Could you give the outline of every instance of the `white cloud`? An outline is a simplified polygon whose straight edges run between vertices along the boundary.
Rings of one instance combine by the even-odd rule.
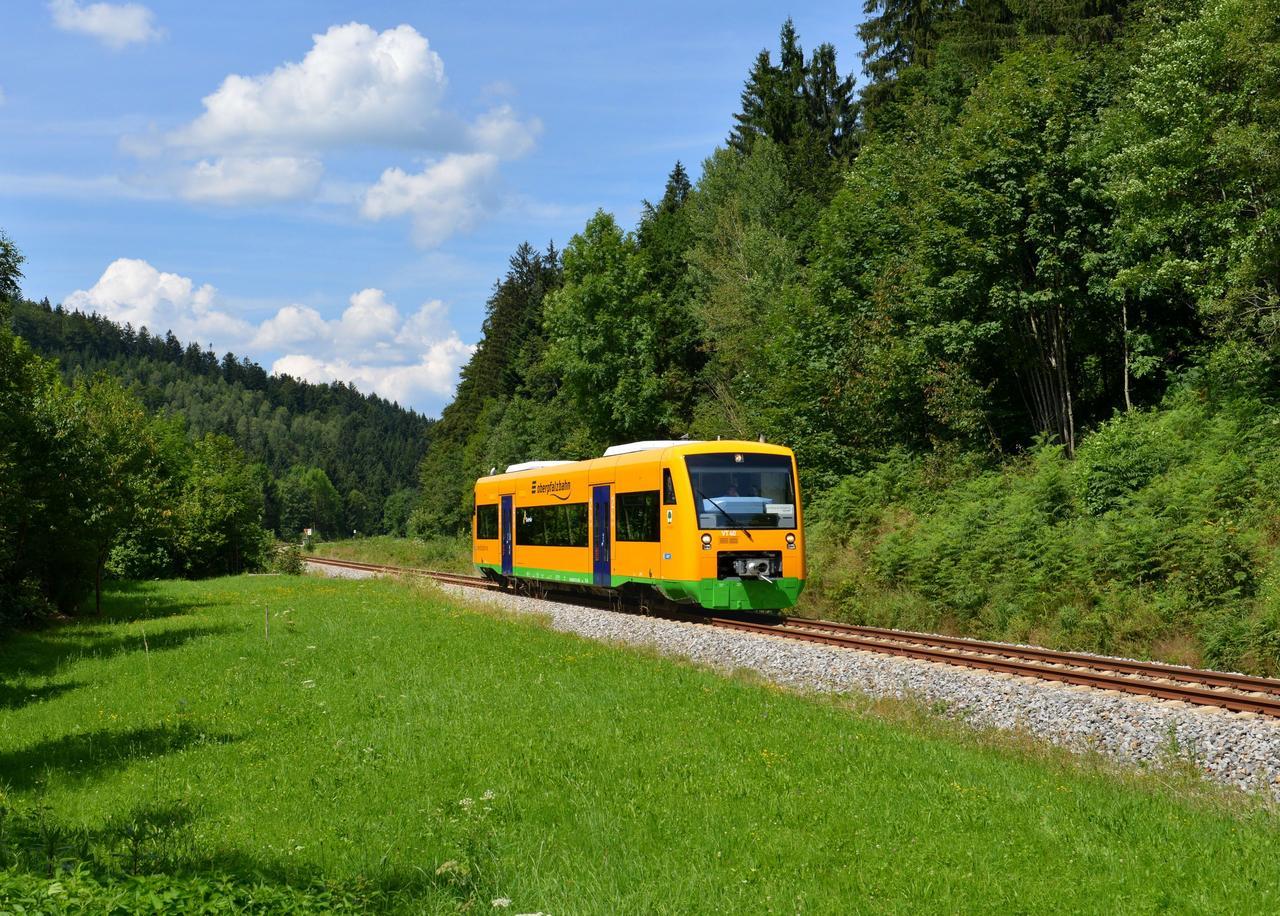
[[[368,25],[352,22],[313,36],[313,46],[300,62],[285,63],[269,73],[256,76],[228,75],[218,89],[203,99],[204,112],[192,122],[168,135],[171,145],[207,152],[259,150],[318,150],[373,145],[423,148],[443,152],[485,151],[506,159],[527,154],[542,126],[536,118],[523,122],[509,104],[498,105],[471,123],[442,107],[447,86],[443,61],[424,36],[406,24],[379,33]]]
[[[536,118],[526,122],[521,122],[510,105],[501,105],[480,116],[468,129],[468,135],[475,148],[503,159],[518,159],[531,151],[542,128],[541,122]]]
[[[275,351],[320,344],[328,339],[328,327],[322,316],[314,309],[296,304],[283,307],[271,318],[263,322],[256,332],[253,343],[264,350]]]
[[[343,359],[324,360],[304,355],[289,355],[276,360],[270,370],[277,374],[287,374],[313,382],[349,381],[364,391],[375,391],[383,397],[410,406],[427,396],[448,397],[454,392],[460,369],[474,351],[474,347],[463,343],[455,334],[446,339],[433,343],[415,363],[407,365],[377,365],[353,363]]]
[[[309,197],[314,193],[323,172],[323,165],[316,159],[284,156],[250,157],[227,156],[198,162],[181,178],[180,193],[186,200],[225,205],[276,202]]]
[[[350,307],[344,311],[336,330],[340,340],[347,344],[368,344],[385,341],[396,334],[402,322],[398,309],[386,300],[383,291],[376,289],[366,289],[350,296]]]
[[[301,62],[289,62],[262,76],[228,75],[217,90],[203,99],[205,113],[170,138],[177,144],[210,150],[259,146],[312,149],[367,144],[398,144],[424,141],[442,118],[440,106],[446,83],[443,63],[424,37],[407,24],[379,33],[367,25],[351,23],[330,28],[325,34],[313,36],[314,45]]]
[[[153,13],[149,8],[137,3],[126,3],[120,4],[101,2],[82,5],[74,0],[50,0],[48,5],[56,27],[62,30],[90,35],[114,50],[120,50],[132,43],[143,43],[163,37],[163,31],[153,24]]]
[[[255,325],[227,312],[211,284],[198,285],[188,277],[159,271],[143,259],[119,259],[110,264],[93,287],[71,293],[65,300],[66,307],[92,312],[161,334],[170,329],[181,339],[263,357],[276,356],[271,371],[318,382],[345,380],[364,390],[412,406],[451,395],[461,368],[475,348],[464,343],[449,323],[445,304],[431,299],[407,317],[376,287],[355,292],[340,317],[328,320],[312,307],[293,303],[277,310],[273,316]]]
[[[272,363],[272,372],[285,373],[314,382],[346,381],[407,406],[452,395],[459,372],[476,347],[464,343],[449,325],[445,304],[438,300],[427,301],[407,319],[380,289],[370,288],[354,293],[340,319],[326,320],[313,309],[294,305],[281,310],[261,326],[255,343],[267,349],[286,349],[286,353]]]
[[[461,368],[476,348],[463,342],[448,324],[445,305],[438,300],[428,301],[406,320],[381,290],[370,288],[351,295],[349,305],[338,320],[326,321],[314,310],[301,307],[288,307],[263,324],[257,341],[261,344],[290,342],[290,352],[274,361],[271,370],[315,382],[345,381],[399,403],[412,405],[427,396],[446,397],[452,394]]]
[[[404,321],[394,341],[402,347],[422,349],[434,342],[448,336],[452,331],[448,324],[447,308],[441,300],[432,300],[424,303],[417,312]]]
[[[377,183],[365,193],[361,211],[366,218],[373,220],[409,215],[413,219],[415,240],[424,247],[437,246],[452,234],[472,228],[485,217],[498,209],[501,201],[497,186],[498,159],[490,153],[451,154],[427,166],[418,174],[409,174],[398,168],[386,169]]]
[[[207,343],[215,339],[242,338],[251,330],[248,323],[215,309],[216,290],[209,284],[198,286],[189,278],[157,270],[145,260],[120,258],[110,264],[93,287],[87,290],[76,290],[65,299],[68,308],[97,313],[121,323],[130,323],[136,328],[146,327],[151,331],[161,333],[170,330],[184,340]]]
[[[456,232],[468,230],[499,207],[497,176],[500,162],[529,154],[542,127],[536,119],[521,119],[509,104],[499,104],[471,120],[444,107],[447,84],[443,62],[424,36],[406,24],[380,32],[354,21],[313,36],[313,45],[300,61],[285,63],[262,75],[229,75],[203,102],[203,113],[186,125],[160,137],[126,139],[124,146],[137,155],[159,154],[186,162],[175,192],[189,200],[233,205],[306,198],[344,207],[358,201],[367,219],[412,215],[416,241],[425,246],[437,245]],[[373,186],[321,178],[325,168],[321,159],[336,151],[370,147],[409,149],[430,160],[418,174],[388,167]]]

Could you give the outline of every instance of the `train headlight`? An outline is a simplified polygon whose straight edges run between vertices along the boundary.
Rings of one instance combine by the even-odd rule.
[[[701,537],[702,548],[705,550],[710,550],[712,545],[712,536],[708,533],[704,533]]]
[[[796,545],[796,537],[794,533],[788,532],[785,538],[788,549],[795,549]]]

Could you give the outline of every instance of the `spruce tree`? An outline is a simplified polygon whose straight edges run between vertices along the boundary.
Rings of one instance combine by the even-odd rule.
[[[852,152],[857,118],[857,107],[853,93],[853,76],[839,77],[834,46],[822,44],[807,62],[792,20],[787,18],[780,32],[779,64],[775,67],[767,50],[762,50],[757,57],[741,95],[742,110],[734,116],[736,124],[727,142],[740,153],[748,153],[758,138],[767,137],[780,146],[802,149],[816,144],[833,160]]]

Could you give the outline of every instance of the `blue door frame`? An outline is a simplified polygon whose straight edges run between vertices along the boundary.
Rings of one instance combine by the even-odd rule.
[[[501,500],[501,554],[502,574],[508,576],[513,575],[513,495],[502,495]]]
[[[608,587],[612,585],[611,576],[611,526],[610,485],[593,486],[593,585]]]

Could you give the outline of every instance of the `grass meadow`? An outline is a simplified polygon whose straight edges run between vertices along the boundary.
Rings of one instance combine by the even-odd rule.
[[[871,707],[851,698],[806,697],[639,652],[549,631],[541,623],[462,606],[429,587],[394,582],[263,576],[119,586],[108,597],[104,618],[6,636],[0,648],[0,911],[203,910],[612,913],[878,912],[1274,912],[1280,909],[1280,817],[1262,803],[1199,786],[1188,776],[1129,775],[1014,738],[974,734],[901,704]]]

